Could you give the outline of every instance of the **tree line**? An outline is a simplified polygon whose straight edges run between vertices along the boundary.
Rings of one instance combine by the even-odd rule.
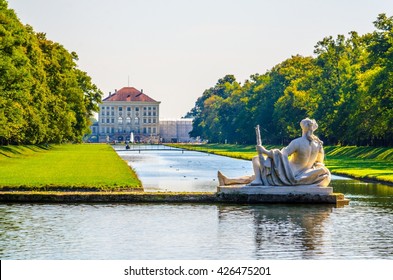
[[[45,34],[35,32],[31,26],[22,24],[13,10],[8,8],[8,3],[4,0],[0,0],[0,144],[36,144],[45,143],[80,142],[85,134],[89,132],[90,119],[94,111],[98,111],[97,103],[101,102],[102,93],[92,82],[91,78],[84,72],[77,67],[78,55],[74,52],[69,52],[60,44],[47,39]]]
[[[349,36],[339,35],[335,38],[331,36],[325,38],[316,44],[313,57],[293,56],[275,66],[264,74],[254,74],[241,85],[233,75],[227,75],[217,81],[216,85],[204,91],[186,117],[194,117],[193,129],[190,134],[193,138],[198,136],[211,142],[248,143],[255,143],[255,125],[260,124],[263,143],[274,144],[285,144],[300,134],[299,122],[306,117],[317,119],[319,127],[316,133],[326,144],[388,146],[393,146],[393,18],[381,13],[374,22],[375,31],[361,36],[356,32],[350,32]]]

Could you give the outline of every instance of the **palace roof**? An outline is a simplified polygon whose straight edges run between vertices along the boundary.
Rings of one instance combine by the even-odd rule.
[[[117,91],[104,99],[102,100],[105,101],[118,101],[139,102],[158,102],[147,95],[143,93],[143,89],[141,92],[133,87],[123,87],[123,88]]]

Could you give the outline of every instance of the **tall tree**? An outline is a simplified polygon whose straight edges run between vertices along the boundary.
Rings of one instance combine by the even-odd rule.
[[[93,84],[90,77],[76,66],[77,56],[74,52],[70,53],[61,45],[47,39],[45,33],[35,33],[31,26],[24,26],[19,20],[13,10],[9,9],[6,0],[0,0],[0,144],[16,143],[29,143],[33,144],[47,142],[81,141],[84,134],[88,131],[89,121],[93,111],[98,111],[97,103],[101,101],[102,92]]]

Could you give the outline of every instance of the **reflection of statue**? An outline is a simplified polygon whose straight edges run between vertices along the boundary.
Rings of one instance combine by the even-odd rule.
[[[254,236],[253,253],[256,259],[283,259],[316,259],[324,256],[317,254],[327,249],[325,242],[323,242],[329,229],[323,226],[326,222],[329,223],[329,219],[334,206],[324,205],[310,205],[304,206],[280,205],[272,208],[270,204],[264,204],[256,206],[249,205],[245,208],[241,208],[229,205],[222,205],[218,206],[218,217],[220,224],[220,229],[228,227],[227,223],[233,223],[233,217],[240,216],[244,218],[240,221],[241,225],[237,227],[237,233],[239,237],[250,236],[250,227]],[[226,231],[219,230],[218,235],[223,238],[229,233]]]
[[[312,133],[318,128],[316,121],[306,118],[299,123],[302,129],[302,136],[294,140],[286,147],[281,150],[276,149],[268,150],[258,142],[257,149],[259,155],[254,157],[252,161],[255,175],[232,179],[225,177],[220,171],[218,174],[220,185],[244,184],[278,186],[310,185],[327,186],[330,182],[331,178],[329,170],[323,164],[324,157],[323,142],[316,136]]]

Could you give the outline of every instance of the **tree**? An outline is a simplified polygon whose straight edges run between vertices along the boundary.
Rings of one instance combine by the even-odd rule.
[[[226,139],[231,142],[255,143],[253,128],[260,123],[264,143],[284,144],[299,134],[299,122],[306,117],[315,118],[319,124],[318,134],[327,144],[358,145],[393,145],[393,90],[392,86],[393,82],[393,17],[388,17],[384,14],[380,14],[374,24],[377,31],[360,36],[352,30],[347,38],[343,35],[339,35],[334,39],[329,35],[315,45],[315,58],[310,57],[294,56],[280,63],[264,74],[254,74],[241,86],[231,74],[218,81],[215,86],[205,91],[191,111],[195,119],[191,136],[202,136],[220,142]]]
[[[6,144],[10,143],[17,144],[21,143],[34,144],[48,142],[81,141],[84,134],[88,131],[89,121],[93,111],[98,111],[97,103],[101,101],[101,91],[91,82],[91,78],[84,72],[77,68],[76,62],[77,56],[75,52],[70,53],[61,45],[47,39],[45,33],[35,33],[31,26],[24,26],[8,6],[6,0],[0,0],[0,136],[0,144]]]
[[[365,80],[368,85],[367,112],[372,120],[370,126],[370,130],[373,144],[388,145],[393,145],[393,133],[391,129],[393,125],[393,91],[392,87],[393,81],[393,17],[388,17],[384,14],[380,14],[374,24],[377,29],[371,35],[367,36],[369,56],[369,74]]]

